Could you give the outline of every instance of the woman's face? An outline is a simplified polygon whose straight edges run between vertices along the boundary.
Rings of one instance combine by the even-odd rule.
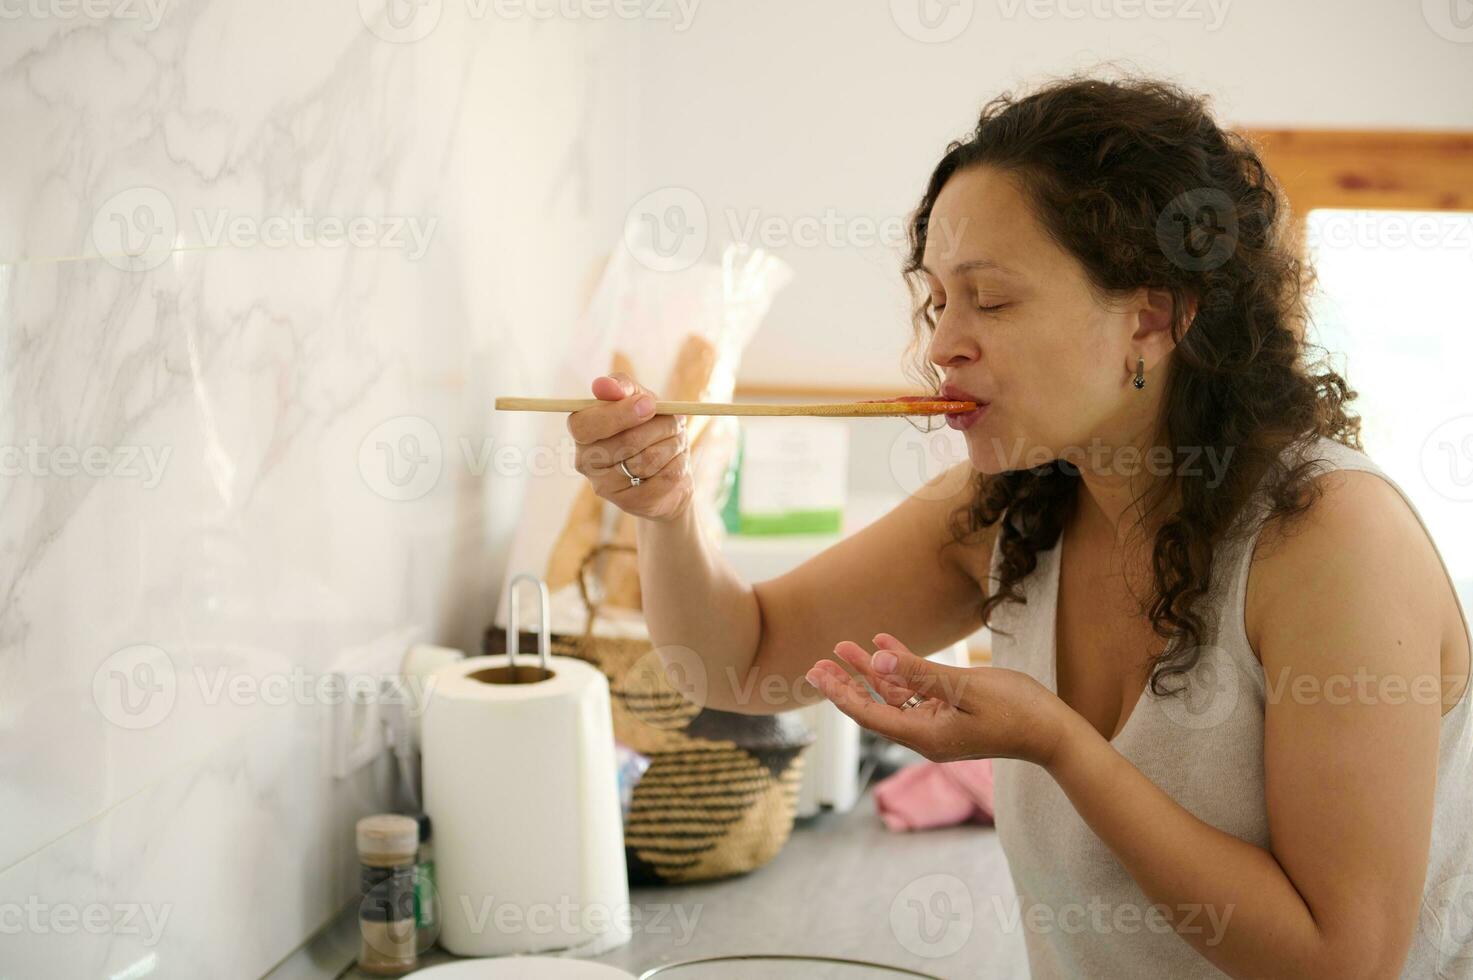
[[[1153,413],[1155,390],[1137,391],[1132,383],[1138,352],[1146,357],[1148,381],[1161,354],[1160,319],[1149,307],[1149,291],[1106,307],[1089,286],[1083,266],[1048,237],[1012,175],[990,167],[974,167],[954,175],[941,190],[931,216],[923,266],[936,323],[927,356],[939,368],[950,394],[989,403],[981,412],[947,421],[964,431],[971,463],[978,472],[993,473],[1039,465],[1063,457],[1085,463],[1073,450],[1089,453],[1091,445],[1119,446],[1134,440]]]

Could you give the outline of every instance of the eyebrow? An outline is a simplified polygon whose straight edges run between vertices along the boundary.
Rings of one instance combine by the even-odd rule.
[[[951,271],[953,275],[957,275],[974,271],[991,271],[1010,276],[1018,276],[1016,271],[997,262],[987,259],[975,259],[959,263],[952,267]],[[921,269],[928,274],[935,275],[933,270],[922,264]]]

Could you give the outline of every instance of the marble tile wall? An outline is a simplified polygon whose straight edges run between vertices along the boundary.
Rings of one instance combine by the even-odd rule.
[[[487,4],[190,0],[30,0],[5,7],[0,35],[0,977],[256,977],[280,960],[356,893],[351,823],[392,803],[394,780],[385,760],[337,780],[330,755],[334,695],[322,678],[366,651],[397,651],[409,637],[473,646],[500,587],[517,483],[488,479],[473,450],[517,434],[489,411],[490,393],[536,386],[576,314],[583,277],[618,229],[626,198],[618,134],[627,121],[633,39],[624,23],[503,17]]]

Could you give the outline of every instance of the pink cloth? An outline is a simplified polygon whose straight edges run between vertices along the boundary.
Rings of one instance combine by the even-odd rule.
[[[993,772],[990,758],[943,763],[927,761],[907,766],[875,784],[873,791],[879,813],[887,828],[896,832],[927,829],[971,822],[991,823],[993,815]]]

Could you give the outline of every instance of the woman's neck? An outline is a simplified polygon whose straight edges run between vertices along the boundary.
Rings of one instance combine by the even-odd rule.
[[[1072,525],[1086,536],[1110,542],[1112,549],[1122,548],[1138,537],[1149,539],[1159,525],[1175,511],[1178,497],[1171,478],[1176,465],[1176,454],[1173,448],[1154,436],[1154,427],[1139,426],[1133,434],[1110,442],[1100,437],[1095,444],[1107,447],[1072,461],[1079,471],[1081,486],[1076,498]]]

